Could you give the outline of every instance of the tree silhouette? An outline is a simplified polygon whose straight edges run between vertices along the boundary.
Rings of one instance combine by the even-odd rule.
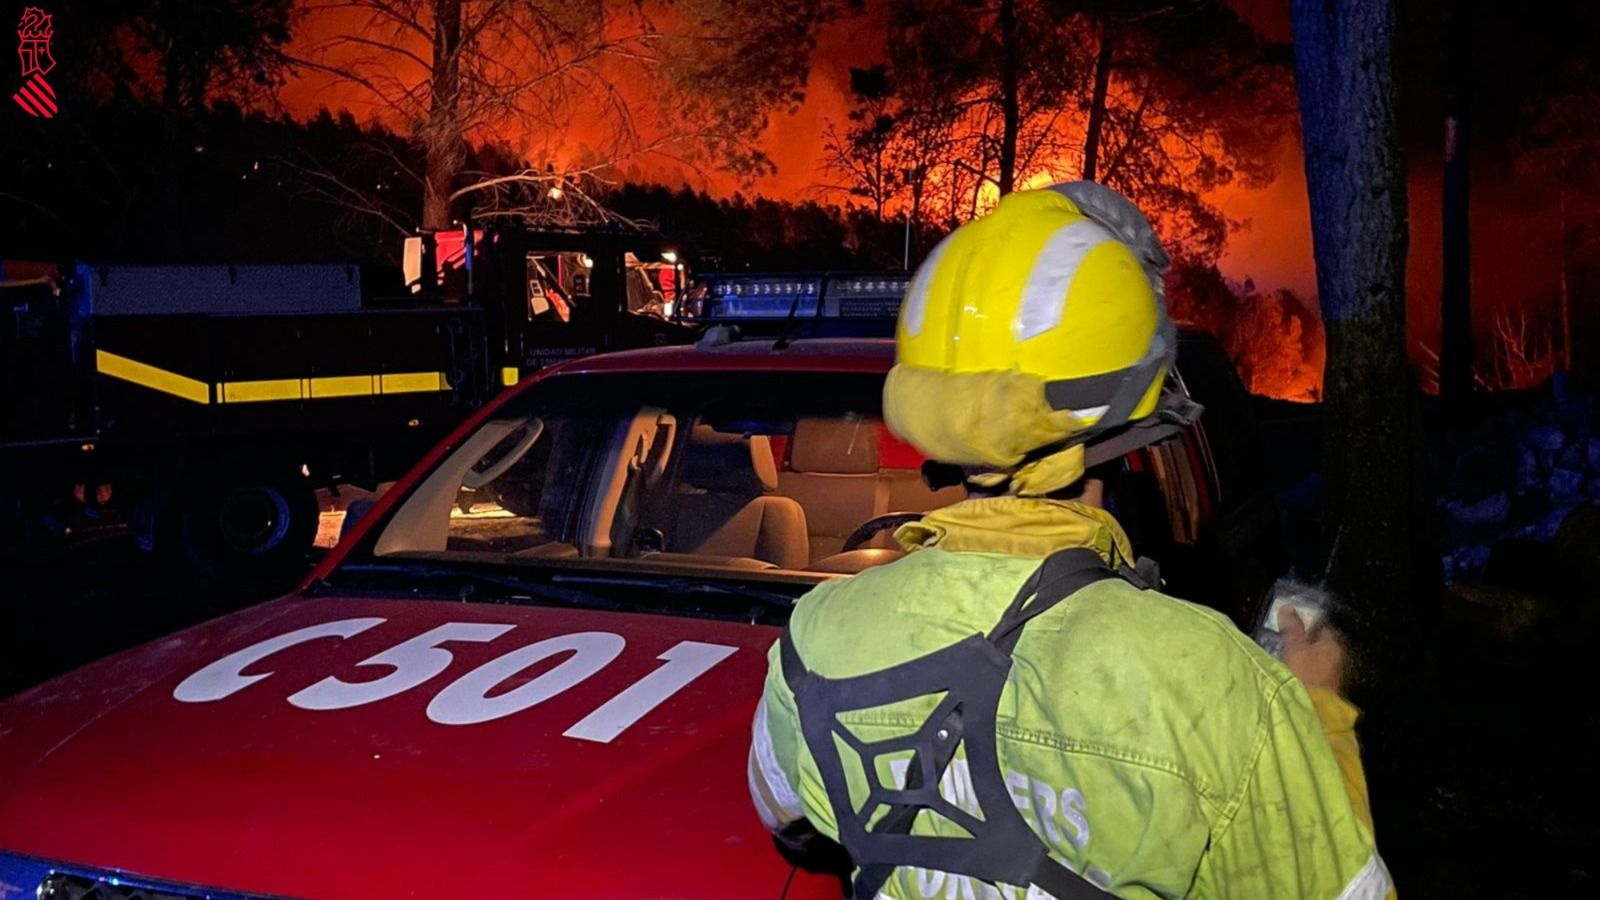
[[[172,114],[193,114],[209,102],[220,100],[247,101],[266,97],[283,79],[286,63],[281,51],[289,40],[296,15],[294,0],[235,0],[225,3],[184,0],[121,0],[115,3],[69,0],[61,5],[61,19],[72,26],[58,30],[63,57],[75,61],[68,70],[87,92],[102,98],[117,97],[125,102],[151,100]]]
[[[1204,199],[1207,192],[1231,183],[1262,184],[1273,176],[1270,151],[1292,121],[1284,52],[1265,45],[1224,4],[1202,0],[1115,3],[1060,0],[1021,0],[992,7],[964,0],[896,0],[891,4],[890,63],[870,79],[851,79],[856,108],[845,131],[831,131],[825,166],[836,189],[915,216],[951,223],[971,218],[1013,185],[1095,177],[1130,195],[1158,220],[1165,238],[1192,254],[1215,259],[1232,223]],[[1008,44],[1012,19],[1027,40]]]
[[[670,28],[657,24],[640,4],[610,0],[331,0],[310,10],[334,23],[333,33],[299,61],[359,88],[386,119],[412,136],[424,147],[422,227],[449,226],[457,202],[484,192],[490,212],[539,218],[553,214],[543,200],[573,199],[596,175],[648,154],[711,159],[744,173],[758,173],[768,162],[750,147],[771,107],[797,104],[808,66],[814,30],[830,7],[824,0],[801,0],[772,7],[760,0],[684,0],[670,8]],[[466,168],[470,145],[493,142],[519,163],[514,172],[473,173]]]
[[[1590,61],[1569,61],[1561,70],[1554,84],[1525,105],[1527,120],[1514,145],[1517,152],[1517,170],[1522,176],[1554,182],[1557,198],[1555,214],[1559,252],[1558,307],[1559,326],[1558,363],[1569,370],[1574,363],[1572,300],[1573,271],[1582,260],[1593,263],[1600,254],[1600,74]],[[1496,322],[1496,336],[1502,327]]]

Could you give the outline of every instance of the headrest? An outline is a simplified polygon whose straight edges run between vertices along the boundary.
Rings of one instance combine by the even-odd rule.
[[[822,474],[856,475],[875,474],[879,471],[879,454],[877,428],[872,420],[856,417],[846,418],[802,418],[797,420],[791,441],[790,468],[796,472]]]
[[[763,493],[775,490],[778,483],[776,466],[768,437],[764,435],[747,436],[719,432],[707,425],[697,425],[691,432],[684,469],[684,480],[697,488],[713,491]]]

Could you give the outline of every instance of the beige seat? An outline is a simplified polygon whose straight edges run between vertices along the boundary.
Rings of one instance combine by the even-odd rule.
[[[875,421],[869,419],[799,418],[791,438],[787,470],[779,474],[779,493],[797,500],[805,510],[811,559],[816,561],[841,551],[844,541],[854,529],[887,509],[887,484],[878,478],[879,452]]]
[[[666,544],[668,552],[727,557],[746,557],[762,560],[784,568],[804,568],[808,561],[806,513],[800,503],[787,497],[771,495],[778,485],[777,469],[768,437],[758,435],[750,437],[720,433],[704,425],[694,428],[687,445]]]
[[[966,492],[962,487],[954,486],[933,490],[928,487],[918,469],[886,469],[881,470],[879,477],[888,483],[886,512],[926,512],[965,500]]]
[[[870,419],[807,418],[798,420],[792,435],[787,468],[779,476],[779,492],[798,501],[805,510],[812,563],[841,551],[846,538],[858,527],[875,517],[891,513],[924,512],[957,502],[965,496],[960,487],[931,491],[925,484],[918,469],[893,468],[881,469],[878,423]],[[894,548],[891,531],[884,530],[862,545],[866,548]]]

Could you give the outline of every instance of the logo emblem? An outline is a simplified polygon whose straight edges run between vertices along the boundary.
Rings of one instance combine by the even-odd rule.
[[[58,110],[55,92],[44,77],[56,66],[51,50],[53,31],[52,17],[38,7],[25,7],[18,25],[18,53],[21,65],[21,76],[25,80],[13,95],[14,102],[32,117],[53,118]]]

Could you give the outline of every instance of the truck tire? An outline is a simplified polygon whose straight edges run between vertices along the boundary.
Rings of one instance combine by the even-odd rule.
[[[190,474],[161,512],[157,524],[156,550],[184,579],[209,584],[244,584],[288,587],[309,568],[308,552],[317,534],[320,509],[312,482],[291,465],[215,464]]]

